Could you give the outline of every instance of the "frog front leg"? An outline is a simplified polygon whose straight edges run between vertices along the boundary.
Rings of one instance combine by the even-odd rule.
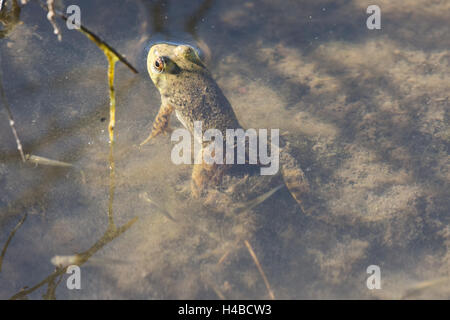
[[[140,145],[141,146],[145,144],[155,137],[162,133],[167,134],[165,133],[169,133],[173,130],[169,127],[170,114],[171,115],[174,109],[170,104],[162,104],[155,119],[153,123],[152,130],[150,134]]]

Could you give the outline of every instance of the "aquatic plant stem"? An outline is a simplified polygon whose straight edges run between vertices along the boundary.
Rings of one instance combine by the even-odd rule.
[[[114,150],[115,138],[114,140],[115,120],[115,116],[116,104],[114,83],[115,73],[115,66],[117,61],[121,60],[120,55],[95,35],[86,29],[79,29],[83,33],[101,49],[107,58],[108,64],[108,80],[110,104],[110,117],[108,127],[110,151],[109,152],[110,187],[109,188],[108,217],[109,225],[115,228],[113,220],[113,204],[115,189],[115,173]]]
[[[7,112],[8,116],[9,124],[16,141],[18,151],[19,151],[22,161],[22,162],[26,162],[25,156],[24,154],[22,145],[18,136],[13,117],[11,109],[6,98],[2,83],[2,74],[0,71],[0,96],[3,104]]]
[[[115,227],[113,219],[113,204],[115,189],[115,173],[114,150],[114,146],[115,142],[114,138],[115,118],[115,110],[116,105],[114,84],[115,72],[115,65],[118,60],[117,56],[113,54],[108,50],[104,50],[105,55],[108,61],[108,82],[109,86],[110,108],[110,119],[108,127],[110,148],[109,155],[110,182],[109,194],[108,217],[109,225]]]
[[[108,128],[110,143],[114,143],[115,114],[115,108],[116,104],[115,95],[114,83],[115,73],[115,65],[118,59],[115,55],[108,51],[104,51],[108,61],[108,82],[109,86],[110,108],[110,119],[109,123]]]
[[[14,228],[11,232],[4,246],[0,255],[0,272],[1,272],[3,260],[6,253],[7,247],[8,249],[9,244],[17,231],[22,225],[25,221],[27,217],[27,213],[25,213],[25,215],[23,217]]]
[[[60,29],[59,29],[57,24],[54,19],[55,14],[54,7],[54,0],[47,0],[47,5],[48,11],[47,18],[51,24],[54,30],[54,34],[57,35],[57,38],[60,43],[62,39],[62,38]]]
[[[259,271],[264,281],[266,287],[268,291],[269,295],[272,300],[275,300],[275,297],[273,292],[271,288],[268,280],[261,266],[257,257],[250,244],[247,240],[244,240],[245,244]]]

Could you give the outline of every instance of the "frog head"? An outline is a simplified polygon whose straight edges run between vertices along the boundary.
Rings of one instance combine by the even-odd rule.
[[[193,47],[186,45],[178,45],[163,43],[152,45],[147,57],[147,68],[150,76],[155,85],[162,94],[170,87],[180,87],[195,75],[207,74],[207,71],[198,53]]]

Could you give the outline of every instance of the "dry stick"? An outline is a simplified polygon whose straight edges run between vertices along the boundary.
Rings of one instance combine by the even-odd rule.
[[[259,262],[257,257],[250,244],[247,240],[244,240],[245,244],[257,267],[264,281],[270,297],[273,300],[275,300],[275,297],[273,292],[271,288],[267,278]]]
[[[23,162],[27,162],[26,161],[23,151],[22,145],[18,136],[15,126],[15,121],[14,123],[12,112],[7,101],[5,93],[3,88],[1,75],[2,77],[1,69],[0,72],[0,95],[4,106],[7,111],[10,126],[16,141],[17,146],[17,150],[18,149]]]
[[[11,232],[6,242],[0,255],[0,270],[1,272],[2,264],[3,260],[10,242],[14,236],[16,232],[21,226],[25,221],[27,217],[27,213],[26,212],[23,218],[22,218]]]
[[[222,264],[230,254],[239,244],[242,239],[240,238],[238,238],[228,249],[221,257],[218,261],[216,265],[218,266]]]
[[[231,249],[233,248],[229,248],[222,256],[219,260],[218,259],[217,265],[221,265],[225,260],[231,252]]]
[[[64,274],[61,274],[56,282],[55,283],[56,277],[51,279],[48,284],[47,290],[45,294],[43,295],[43,299],[48,300],[56,300],[56,290],[60,282],[62,281]]]
[[[54,34],[57,35],[58,42],[62,40],[62,38],[61,32],[55,20],[54,19],[55,14],[54,7],[54,0],[47,0],[47,5],[48,11],[47,18],[51,24],[54,30]]]

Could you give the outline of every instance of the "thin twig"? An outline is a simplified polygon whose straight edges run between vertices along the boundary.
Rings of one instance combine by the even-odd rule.
[[[47,0],[47,6],[48,12],[47,17],[53,28],[55,36],[56,35],[59,42],[63,39],[62,38],[61,32],[55,20],[54,19],[55,13],[54,4],[54,0]]]
[[[80,266],[89,260],[89,258],[106,245],[126,231],[137,221],[137,217],[130,220],[125,224],[118,228],[114,227],[113,225],[109,225],[103,236],[90,248],[86,251],[82,253],[78,254],[80,256],[80,260],[75,264]],[[38,289],[44,285],[52,282],[57,277],[66,272],[68,266],[63,267],[59,268],[42,281],[30,288],[23,289],[8,299],[13,300],[20,299],[33,292]]]
[[[217,265],[221,265],[225,260],[231,252],[231,249],[233,248],[229,248],[222,256],[219,260],[218,259]]]
[[[247,240],[244,240],[245,244],[257,267],[263,279],[269,294],[270,298],[275,301],[275,297],[273,292],[271,288],[267,278],[261,266],[257,257],[250,244]]]
[[[236,249],[242,239],[240,238],[239,237],[221,257],[218,261],[216,265],[219,266],[223,263],[233,250]]]
[[[46,300],[56,300],[56,290],[60,282],[62,281],[63,277],[64,274],[60,274],[58,280],[57,279],[56,281],[56,277],[51,279],[48,284],[47,290],[45,294],[41,297]]]
[[[7,111],[9,123],[10,126],[13,134],[15,138],[17,146],[17,150],[18,149],[23,162],[26,162],[25,155],[24,156],[22,145],[18,136],[13,117],[11,109],[7,101],[5,93],[3,88],[1,75],[2,77],[1,69],[0,72],[0,96],[4,106]]]
[[[7,247],[8,249],[9,244],[17,231],[25,221],[27,217],[27,213],[26,212],[23,218],[22,218],[11,232],[4,246],[0,255],[0,270],[1,272],[2,264],[3,260],[6,253]]]

